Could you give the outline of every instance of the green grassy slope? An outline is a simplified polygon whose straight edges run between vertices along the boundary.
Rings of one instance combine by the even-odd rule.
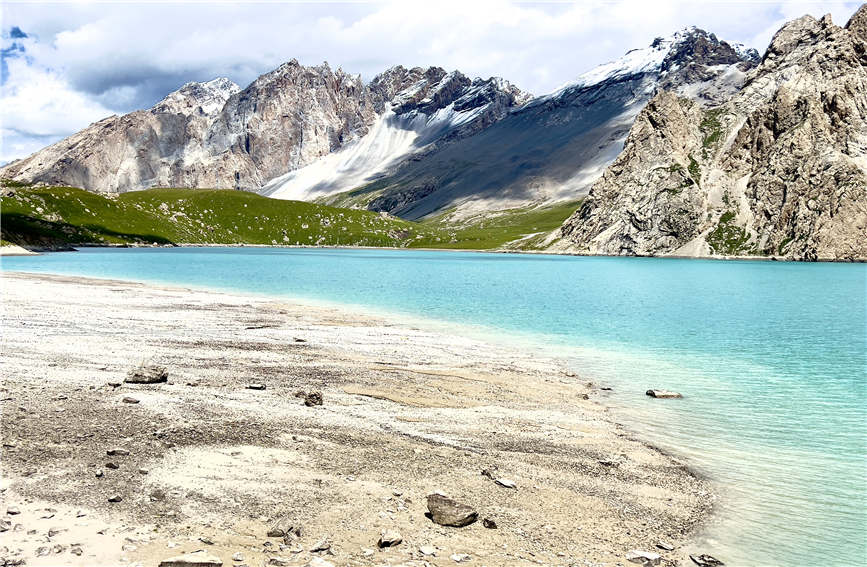
[[[28,246],[45,247],[81,244],[199,244],[332,245],[490,249],[528,247],[526,236],[555,229],[577,207],[574,203],[545,208],[513,210],[477,218],[458,224],[447,221],[445,216],[421,222],[410,222],[364,210],[337,208],[320,204],[272,199],[252,193],[226,190],[156,189],[106,196],[71,187],[24,187],[4,183],[0,196],[0,238],[5,242]]]

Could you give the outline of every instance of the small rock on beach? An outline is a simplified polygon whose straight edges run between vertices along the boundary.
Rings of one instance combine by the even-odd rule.
[[[432,520],[436,523],[440,525],[456,527],[463,527],[473,523],[478,519],[478,514],[472,507],[457,502],[440,494],[435,494],[427,495],[427,504]]]
[[[650,389],[646,391],[646,395],[654,398],[667,399],[671,399],[680,398],[684,397],[680,393],[666,390],[656,389]]]

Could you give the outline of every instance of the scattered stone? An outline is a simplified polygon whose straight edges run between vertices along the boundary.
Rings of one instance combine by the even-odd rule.
[[[478,514],[474,509],[467,505],[459,503],[443,495],[434,493],[427,496],[427,506],[432,520],[436,523],[440,525],[456,527],[461,527],[469,525],[475,522],[478,518]]]
[[[294,338],[294,342],[299,343],[303,343],[307,342],[305,339],[296,337]]]
[[[83,552],[82,548],[78,545],[73,545],[70,549],[70,551],[73,555],[80,556],[84,553]]]
[[[95,476],[96,478],[100,478],[103,477],[104,473],[101,469],[100,469],[95,472]]]
[[[139,468],[138,470],[139,474],[145,475],[149,474],[149,470],[144,468]]]
[[[719,567],[725,564],[712,556],[706,554],[702,554],[697,556],[693,555],[688,556],[694,563],[700,567]]]
[[[232,560],[236,562],[244,561],[245,557],[243,553],[239,552],[237,552],[232,555]]]
[[[253,384],[249,384],[245,387],[248,389],[261,391],[266,389],[266,385],[265,384],[255,383],[251,383]]]
[[[286,567],[291,565],[291,560],[287,558],[276,556],[272,557],[269,557],[268,561],[268,565],[279,567]]]
[[[222,567],[223,563],[218,557],[211,555],[204,551],[198,551],[177,556],[161,561],[158,567]]]
[[[108,502],[116,503],[122,501],[122,497],[118,495],[114,495],[108,498]]]
[[[11,529],[11,521],[7,519],[3,519],[1,520],[0,521],[0,532],[5,532]]]
[[[471,556],[467,554],[463,553],[459,554],[454,554],[449,557],[455,562],[466,562],[471,560]]]
[[[304,397],[304,405],[310,407],[315,406],[319,406],[323,405],[323,397],[321,392],[316,391],[307,393]]]
[[[124,403],[131,404],[136,404],[140,403],[140,400],[136,398],[128,396],[127,396],[122,399],[123,404]]]
[[[482,522],[483,527],[489,529],[497,529],[497,525],[495,521],[494,520],[489,518],[485,518]]]
[[[287,534],[286,533],[283,529],[275,527],[273,527],[266,533],[267,537],[271,537],[276,538],[283,537]]]
[[[679,393],[671,391],[665,390],[650,389],[646,391],[646,395],[655,398],[667,399],[682,398],[683,396]]]
[[[105,452],[109,456],[127,456],[130,454],[128,450],[122,449],[111,449]]]
[[[60,544],[57,544],[52,547],[52,552],[55,554],[60,554],[64,552],[66,548],[65,546]]]
[[[41,557],[46,556],[50,554],[50,548],[46,546],[42,546],[36,549],[36,553],[37,557]]]
[[[493,481],[498,485],[507,488],[513,489],[517,489],[516,483],[511,480],[503,478],[498,478]]]
[[[110,469],[115,470],[119,468],[119,465],[113,462],[107,462],[105,465],[106,468]]]
[[[20,510],[16,507],[12,506],[7,508],[7,514],[10,515],[16,515],[20,514]]]
[[[334,567],[334,564],[319,557],[313,557],[304,567]]]
[[[422,546],[419,548],[419,552],[423,555],[428,556],[435,556],[436,554],[436,548],[433,546],[428,545],[426,546]]]
[[[201,542],[206,544],[207,545],[212,545],[214,544],[213,540],[206,536],[202,536],[198,538]]]
[[[113,382],[108,382],[107,385],[113,388],[116,388],[121,386],[121,382],[111,381]]]
[[[314,553],[319,552],[329,551],[331,548],[331,543],[326,539],[321,539],[315,544],[310,548],[310,552]]]
[[[493,467],[489,469],[484,469],[481,471],[481,475],[493,480],[496,478],[495,475],[497,471],[497,467]]]
[[[142,365],[130,371],[124,382],[138,384],[150,384],[167,382],[168,374],[166,367],[152,365]]]
[[[672,551],[676,548],[671,544],[665,541],[661,541],[656,544],[657,549],[658,548],[667,551]]]
[[[643,566],[644,567],[652,567],[660,564],[662,558],[659,554],[647,551],[633,550],[626,554],[626,560]]]
[[[398,545],[402,542],[402,537],[400,533],[394,530],[387,530],[382,532],[381,536],[377,543],[377,545],[380,549],[388,547],[392,547]]]

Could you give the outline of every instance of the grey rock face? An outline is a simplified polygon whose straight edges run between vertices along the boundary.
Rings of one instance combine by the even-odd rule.
[[[770,255],[803,260],[850,260],[867,258],[867,79],[864,30],[865,10],[863,6],[844,29],[834,25],[829,16],[819,20],[806,16],[787,24],[775,35],[759,66],[749,73],[743,89],[724,104],[709,109],[669,92],[659,92],[636,120],[623,151],[595,185],[579,210],[562,226],[560,248],[589,254],[664,255]]]

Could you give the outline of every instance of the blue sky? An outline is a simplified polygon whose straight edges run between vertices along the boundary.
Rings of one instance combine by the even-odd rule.
[[[774,32],[786,21],[808,13],[818,17],[828,13],[842,26],[860,2],[692,2],[620,0],[567,3],[520,3],[499,1],[338,3],[288,2],[67,2],[40,3],[4,0],[1,7],[2,61],[0,68],[2,127],[0,163],[25,156],[108,115],[149,107],[183,83],[227,76],[243,87],[259,75],[294,57],[307,66],[325,61],[368,80],[391,65],[420,66],[436,65],[472,76],[500,76],[535,94],[547,93],[591,68],[692,24],[727,40],[763,50]]]

